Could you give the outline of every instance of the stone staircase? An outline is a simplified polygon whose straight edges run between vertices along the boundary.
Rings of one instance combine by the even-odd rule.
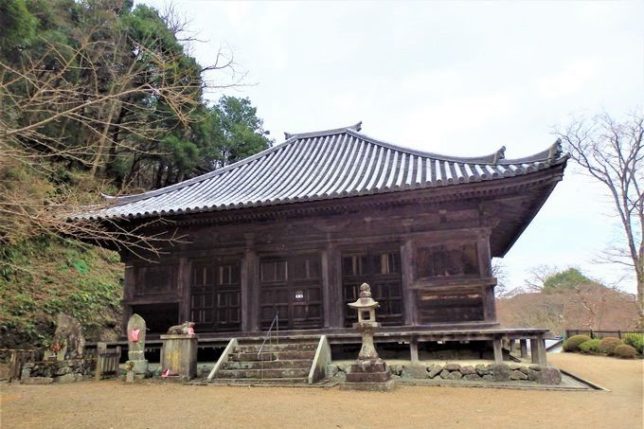
[[[227,357],[215,375],[213,382],[220,384],[256,384],[260,383],[275,384],[308,384],[308,376],[312,366],[319,340],[315,339],[285,339],[279,339],[279,343],[265,343],[262,348],[262,339],[240,339],[237,345]]]

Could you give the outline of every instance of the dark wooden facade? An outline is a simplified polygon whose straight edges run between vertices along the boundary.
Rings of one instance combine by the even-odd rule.
[[[385,326],[431,327],[488,326],[496,323],[494,291],[496,281],[491,272],[491,258],[500,254],[536,212],[559,178],[544,174],[537,178],[504,180],[503,186],[476,183],[462,188],[463,193],[436,198],[435,192],[413,192],[404,195],[368,196],[329,202],[310,203],[297,208],[270,210],[247,209],[232,216],[213,213],[188,215],[174,219],[174,227],[185,242],[169,249],[156,263],[126,256],[125,299],[126,316],[134,310],[146,318],[151,329],[158,332],[179,321],[192,320],[200,332],[259,333],[266,329],[278,312],[281,330],[302,330],[319,328],[334,330],[350,327],[355,317],[345,304],[356,300],[359,284],[368,282],[381,306],[377,315]]]
[[[563,175],[566,161],[557,144],[542,153],[516,160],[504,160],[504,149],[481,158],[455,158],[419,152],[377,141],[361,134],[358,126],[289,136],[286,142],[234,165],[163,189],[116,199],[111,206],[82,216],[137,226],[159,218],[167,221],[162,230],[149,227],[148,233],[173,232],[181,241],[167,246],[157,260],[121,253],[126,265],[124,302],[126,320],[133,311],[143,316],[153,332],[161,332],[176,322],[194,321],[198,332],[236,336],[262,333],[278,314],[281,331],[342,333],[356,320],[346,304],[356,299],[360,283],[368,282],[380,307],[377,318],[389,329],[409,328],[420,329],[482,328],[496,326],[494,288],[497,283],[491,271],[491,259],[505,254],[539,210]]]

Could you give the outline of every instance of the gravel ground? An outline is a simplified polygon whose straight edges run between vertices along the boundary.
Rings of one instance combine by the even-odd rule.
[[[1,428],[286,428],[498,428],[624,428],[643,429],[643,375],[644,361],[627,361],[610,358],[565,354],[553,354],[548,356],[553,364],[586,378],[610,390],[577,392],[438,387],[403,386],[391,393],[340,391],[336,389],[200,386],[149,383],[126,385],[119,381],[87,382],[46,386],[0,385]]]

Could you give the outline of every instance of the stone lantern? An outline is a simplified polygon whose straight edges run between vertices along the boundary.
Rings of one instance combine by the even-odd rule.
[[[373,343],[374,330],[382,325],[376,321],[375,310],[380,305],[372,297],[369,284],[363,283],[360,287],[360,296],[355,302],[347,304],[352,308],[356,309],[358,314],[358,322],[353,325],[362,335],[362,345],[358,360],[378,359],[379,357]]]
[[[393,382],[387,364],[379,357],[375,348],[373,340],[375,329],[381,326],[376,320],[375,309],[380,306],[372,297],[369,284],[363,283],[360,287],[360,296],[355,302],[347,304],[352,308],[356,309],[358,313],[358,322],[353,325],[361,334],[362,338],[362,346],[357,360],[351,367],[342,388],[345,389],[368,390],[391,390],[393,387]]]

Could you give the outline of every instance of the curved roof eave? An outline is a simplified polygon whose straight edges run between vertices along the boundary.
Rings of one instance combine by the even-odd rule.
[[[354,126],[311,133],[288,134],[285,142],[228,166],[170,186],[139,194],[119,197],[104,196],[111,203],[106,207],[77,215],[74,219],[129,219],[141,217],[254,207],[393,192],[439,186],[448,186],[514,177],[545,169],[566,162],[567,156],[562,154],[560,141],[543,151],[528,157],[512,160],[505,159],[505,147],[488,156],[467,158],[440,155],[406,148],[381,141],[359,133],[360,122]],[[289,177],[288,186],[274,179],[280,174]]]

